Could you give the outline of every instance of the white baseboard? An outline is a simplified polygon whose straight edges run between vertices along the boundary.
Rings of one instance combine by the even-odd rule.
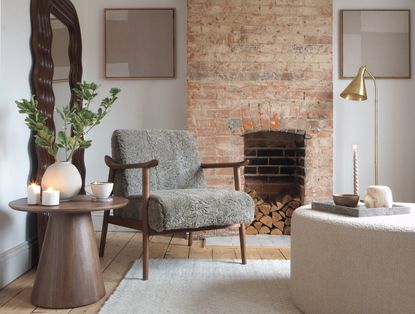
[[[102,229],[103,216],[103,212],[92,212],[92,217],[94,229],[94,231],[101,231]],[[136,230],[120,226],[111,224],[109,224],[108,227],[108,231],[115,232],[125,232],[127,231],[131,232],[132,231],[136,231]]]
[[[0,254],[0,288],[2,288],[29,270],[33,267],[33,260],[34,252],[37,248],[37,238],[22,243]]]

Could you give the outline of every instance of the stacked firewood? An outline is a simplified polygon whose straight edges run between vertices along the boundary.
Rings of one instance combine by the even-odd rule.
[[[246,191],[254,200],[256,205],[255,210],[255,221],[246,229],[246,233],[250,235],[260,234],[285,235],[290,235],[291,231],[291,218],[295,209],[301,206],[301,199],[287,195],[283,196],[280,201],[273,202],[265,201],[253,190],[247,189]]]

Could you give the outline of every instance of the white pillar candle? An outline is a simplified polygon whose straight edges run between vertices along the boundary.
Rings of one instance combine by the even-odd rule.
[[[41,186],[35,183],[31,183],[27,188],[27,203],[30,205],[40,204],[41,196]]]
[[[358,146],[355,144],[352,146],[353,150],[353,193],[355,194],[359,194],[359,184],[358,167],[358,159],[357,150]]]
[[[52,188],[48,188],[48,189],[42,192],[42,205],[49,206],[54,206],[59,205],[59,191],[57,191]]]

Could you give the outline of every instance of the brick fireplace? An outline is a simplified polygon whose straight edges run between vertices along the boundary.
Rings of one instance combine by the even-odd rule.
[[[302,165],[279,166],[279,174],[293,167],[296,174],[289,173],[289,177],[297,187],[306,204],[312,200],[329,197],[332,193],[332,140],[333,126],[332,103],[332,0],[320,0],[267,1],[259,0],[224,1],[188,0],[188,69],[188,108],[187,127],[195,136],[203,162],[220,162],[242,160],[245,156],[245,142],[251,133],[272,131],[278,133],[289,130],[300,130],[309,137],[299,149],[304,156],[295,156]],[[219,187],[233,187],[232,169],[217,169],[206,172],[208,184]],[[246,168],[245,173],[248,186],[250,184],[249,173],[253,168]],[[284,150],[281,160],[292,163]],[[302,168],[307,176],[301,175]]]
[[[303,201],[304,197],[305,169],[305,132],[294,130],[283,130],[279,131],[264,131],[249,133],[244,135],[244,151],[245,159],[249,159],[250,163],[244,170],[245,184],[246,189],[255,191],[263,199],[267,201],[278,201],[287,195],[297,198]]]
[[[304,131],[296,130],[281,130],[277,131],[261,131],[244,134],[244,155],[251,163],[244,168],[245,184],[245,191],[249,193],[256,203],[255,214],[255,219],[247,229],[247,234],[258,234],[289,235],[291,231],[291,218],[294,210],[303,204],[305,192],[304,186],[306,177],[305,160],[306,136]]]

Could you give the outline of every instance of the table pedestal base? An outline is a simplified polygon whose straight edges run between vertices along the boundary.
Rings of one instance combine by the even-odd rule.
[[[32,303],[39,306],[49,308],[70,308],[77,307],[93,303],[104,297],[105,291],[95,236],[93,231],[91,214],[89,213],[70,214],[64,213],[51,213],[49,220],[38,266],[34,285],[31,298]]]

